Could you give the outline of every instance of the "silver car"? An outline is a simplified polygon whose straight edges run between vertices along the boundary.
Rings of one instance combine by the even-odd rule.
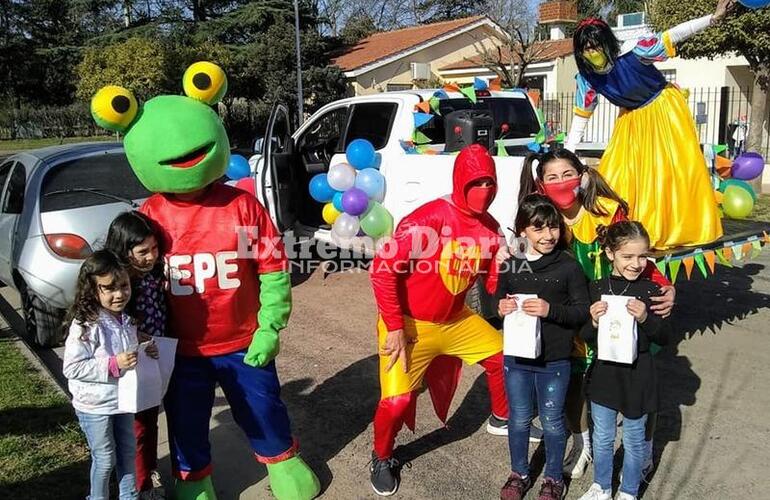
[[[119,213],[137,207],[149,194],[134,175],[120,143],[86,143],[45,148],[12,155],[0,165],[0,281],[21,294],[28,338],[40,346],[59,344],[63,332],[62,323],[64,312],[73,302],[78,272],[83,260],[104,242],[110,222]]]

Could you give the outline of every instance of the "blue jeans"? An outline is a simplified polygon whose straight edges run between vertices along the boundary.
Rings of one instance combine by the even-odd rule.
[[[136,441],[133,428],[134,422],[134,414],[98,415],[76,411],[80,425],[87,439],[92,461],[90,471],[90,491],[89,500],[109,500],[109,482],[112,470],[116,469],[120,500],[132,500],[137,498],[135,470]]]
[[[594,468],[594,482],[598,483],[603,489],[610,489],[612,485],[613,455],[617,424],[617,411],[591,401],[591,411],[594,428],[593,436]],[[622,480],[619,491],[632,495],[637,496],[641,479],[641,474],[646,455],[645,438],[646,415],[636,419],[623,418],[623,434],[622,438],[624,451]]]
[[[509,408],[508,440],[513,471],[523,476],[529,475],[528,457],[530,425],[534,415],[534,402],[537,401],[538,410],[543,429],[546,452],[546,462],[544,476],[558,481],[562,480],[562,470],[566,444],[566,430],[564,420],[564,406],[571,369],[569,359],[549,362],[542,366],[535,368],[518,364],[513,356],[505,356],[504,364],[505,372],[505,382]]]

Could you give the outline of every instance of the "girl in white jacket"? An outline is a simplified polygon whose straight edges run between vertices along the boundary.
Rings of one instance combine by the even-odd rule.
[[[94,253],[84,262],[80,270],[75,301],[67,318],[71,321],[64,354],[63,373],[67,377],[74,407],[81,427],[88,441],[92,459],[90,475],[90,500],[107,500],[109,496],[109,479],[113,468],[116,468],[120,500],[136,499],[134,458],[136,444],[133,431],[134,414],[119,413],[117,381],[125,372],[136,367],[139,344],[135,322],[125,311],[131,296],[131,288],[128,274],[115,254],[105,249]],[[146,349],[149,356],[157,357],[157,347],[150,345]]]

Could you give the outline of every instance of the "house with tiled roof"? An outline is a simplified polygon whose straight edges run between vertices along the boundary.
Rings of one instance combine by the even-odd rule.
[[[481,63],[482,55],[497,47],[507,45],[507,35],[501,27],[485,15],[430,24],[414,26],[392,31],[376,33],[364,39],[331,61],[341,68],[349,81],[349,92],[352,96],[392,90],[406,90],[442,82],[471,83],[474,77],[494,78],[495,74]],[[571,59],[571,41],[562,38],[539,42],[538,60],[526,74],[531,77],[530,86],[545,91],[561,91],[555,73]],[[573,78],[576,70],[573,60],[571,67],[564,67],[561,72]],[[546,2],[565,5],[571,2]],[[574,85],[573,79],[568,85]]]

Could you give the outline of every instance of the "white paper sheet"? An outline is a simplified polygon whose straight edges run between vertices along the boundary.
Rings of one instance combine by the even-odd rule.
[[[598,320],[598,350],[597,355],[598,359],[617,363],[632,364],[637,358],[637,324],[635,318],[627,311],[627,303],[635,297],[628,296],[602,295],[601,300],[608,303],[607,313]]]
[[[125,372],[118,382],[118,407],[120,411],[128,413],[137,413],[149,408],[159,406],[166,391],[174,367],[177,339],[162,337],[157,337],[153,339],[158,348],[159,356],[157,360],[148,356],[143,345],[138,349],[138,359],[136,367]]]
[[[504,355],[521,357],[531,359],[535,359],[539,357],[541,353],[541,337],[540,318],[528,315],[521,310],[521,306],[525,300],[539,298],[534,294],[516,294],[518,307],[516,311],[505,316],[503,324],[504,342]]]

